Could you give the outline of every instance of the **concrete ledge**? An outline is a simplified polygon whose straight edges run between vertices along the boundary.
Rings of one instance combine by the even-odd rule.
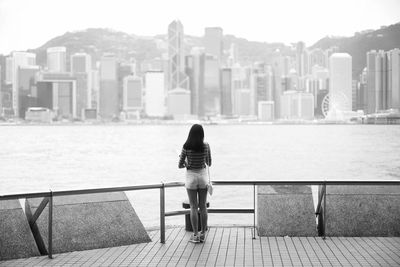
[[[326,228],[325,232],[327,236],[400,236],[400,187],[394,186],[327,186],[326,207]]]
[[[0,260],[5,260],[37,256],[41,256],[37,248],[27,221],[23,211],[18,200],[5,200],[0,202]]]
[[[111,193],[80,195],[73,196],[55,197],[53,204],[53,253],[60,253],[81,250],[128,245],[138,243],[147,242],[151,241],[147,233],[126,196],[124,192]],[[46,207],[37,222],[40,232],[47,249],[48,239],[48,207]],[[33,214],[35,209],[39,206],[41,199],[28,199]]]
[[[258,204],[257,212],[258,216],[258,232],[260,236],[317,236],[315,214],[313,204],[312,193],[311,188],[307,186],[258,186],[257,200]]]

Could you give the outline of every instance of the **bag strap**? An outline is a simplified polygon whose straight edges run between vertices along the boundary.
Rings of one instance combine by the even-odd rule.
[[[209,167],[206,163],[208,175],[208,177],[209,184],[211,184],[210,178],[210,174]]]

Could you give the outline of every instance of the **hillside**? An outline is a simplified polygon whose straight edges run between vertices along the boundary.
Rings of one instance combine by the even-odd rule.
[[[340,52],[345,52],[350,54],[353,58],[353,77],[356,79],[366,65],[366,53],[371,50],[379,50],[381,49],[387,51],[396,48],[400,48],[400,23],[399,23],[377,30],[369,31],[345,38],[334,38],[326,37],[320,40],[310,48],[317,48],[326,49],[334,46],[338,47]]]
[[[167,35],[157,35],[153,37],[141,37],[110,29],[96,28],[92,28],[81,31],[69,32],[54,38],[37,48],[28,50],[37,54],[37,63],[40,65],[46,65],[46,50],[48,47],[61,46],[66,46],[68,55],[77,52],[85,52],[91,54],[94,61],[99,59],[102,54],[110,52],[123,59],[128,59],[132,56],[139,61],[146,59],[153,59],[157,57],[161,57],[163,53],[167,52],[166,47]],[[282,52],[291,50],[282,43],[274,43],[270,44],[261,42],[255,42],[249,41],[243,38],[238,38],[232,35],[225,35],[223,40],[225,49],[229,49],[231,43],[237,43],[239,51],[239,59],[243,62],[251,62],[268,60],[268,55],[273,51],[279,48]],[[203,38],[199,37],[186,35],[185,40],[187,53],[194,46],[202,46]]]

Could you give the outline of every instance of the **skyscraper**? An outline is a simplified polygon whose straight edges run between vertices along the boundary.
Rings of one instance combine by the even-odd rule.
[[[374,50],[367,52],[367,73],[366,71],[367,77],[366,85],[367,87],[367,108],[366,112],[369,113],[373,113],[377,112],[377,105],[376,100],[377,102],[376,91],[376,73],[375,75],[376,69],[376,59],[375,59],[377,54],[375,50]]]
[[[168,29],[168,90],[179,88],[183,88],[188,89],[188,80],[185,74],[185,70],[184,46],[184,36],[183,27],[182,23],[178,20],[174,20],[169,24]]]
[[[164,72],[160,71],[148,71],[145,75],[145,111],[148,116],[161,117],[165,115],[165,99],[164,76]]]
[[[11,55],[10,60],[7,61],[7,67],[9,67],[11,71],[7,74],[10,76],[12,85],[12,106],[14,113],[15,117],[19,117],[19,92],[18,87],[19,89],[18,80],[18,69],[21,67],[25,67],[34,66],[36,63],[36,55],[32,53],[22,52],[13,52]]]
[[[388,73],[388,60],[387,55],[383,50],[379,50],[376,55],[375,60],[375,82],[376,106],[377,110],[384,110],[388,109]]]
[[[223,53],[223,32],[222,28],[218,27],[209,27],[205,28],[204,42],[205,52],[206,54],[215,56],[218,62],[221,62]]]
[[[80,118],[82,116],[82,112],[84,109],[91,108],[91,87],[92,89],[91,80],[91,58],[89,54],[83,53],[77,53],[71,56],[71,71],[77,79],[77,114]]]
[[[341,112],[352,111],[352,58],[349,54],[345,53],[336,53],[331,55],[330,60],[330,72],[329,107],[329,111],[339,111]]]
[[[143,89],[142,79],[133,75],[129,75],[131,76],[126,76],[123,80],[123,110],[126,112],[128,120],[129,119],[134,117],[139,118],[139,114],[143,107],[143,92],[142,87]]]
[[[388,107],[395,109],[400,109],[400,49],[397,48],[387,52],[388,54],[388,69],[389,73],[388,82],[388,86],[391,94],[389,95],[390,99],[390,106]]]
[[[221,114],[227,116],[231,116],[233,112],[232,101],[232,70],[229,68],[225,68],[221,69],[221,79],[220,77],[221,85]]]
[[[117,68],[117,61],[114,55],[110,54],[102,57],[100,63],[100,84],[99,107],[99,113],[102,119],[109,120],[119,116],[119,106],[118,91]]]
[[[210,115],[214,116],[215,115],[220,114],[221,103],[220,74],[220,65],[218,60],[215,56],[207,55],[205,56],[204,75],[204,101],[205,115]]]
[[[47,49],[47,63],[48,71],[51,72],[66,72],[66,47],[51,47]]]
[[[188,76],[190,81],[191,103],[191,114],[201,117],[205,116],[204,101],[204,85],[205,63],[205,58],[204,49],[199,47],[194,47],[191,52],[189,56],[186,57],[186,73]]]
[[[39,70],[39,66],[27,66],[23,67],[19,67],[17,72],[18,80],[18,84],[19,106],[19,115],[21,118],[25,118],[25,113],[29,107],[33,107],[36,106],[36,75]]]

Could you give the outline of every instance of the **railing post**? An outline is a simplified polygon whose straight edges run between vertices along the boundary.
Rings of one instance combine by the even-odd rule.
[[[253,239],[256,239],[256,221],[255,223],[256,219],[256,186],[257,185],[253,184]]]
[[[160,242],[164,244],[165,242],[165,186],[163,182],[162,183],[160,190],[160,236]]]
[[[325,241],[326,237],[326,197],[327,193],[326,186],[326,181],[324,181],[324,200],[323,217],[323,238]]]
[[[48,206],[49,204],[48,222],[48,256],[51,260],[53,258],[52,253],[52,230],[53,212],[53,193],[50,189],[50,194],[49,201]]]

